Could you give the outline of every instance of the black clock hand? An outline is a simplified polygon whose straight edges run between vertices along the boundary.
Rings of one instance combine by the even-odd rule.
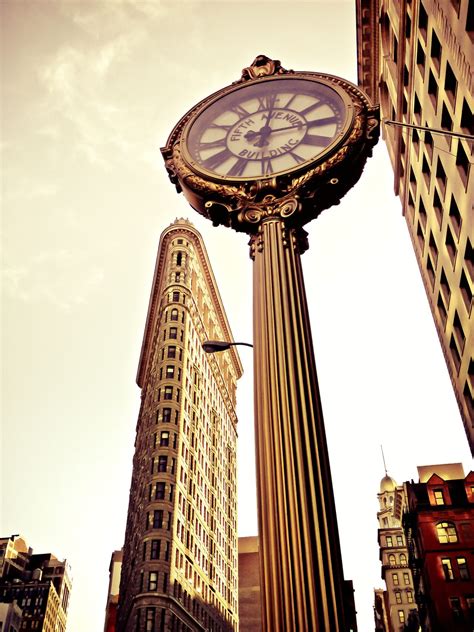
[[[266,138],[269,134],[277,132],[284,131],[291,129],[301,129],[302,124],[296,124],[298,125],[287,126],[280,128],[272,128],[268,125],[262,127],[259,131],[255,131],[249,130],[243,137],[250,142],[258,136],[262,136]]]

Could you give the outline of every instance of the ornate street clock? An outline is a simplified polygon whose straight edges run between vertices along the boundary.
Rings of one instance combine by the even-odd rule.
[[[325,209],[336,203],[356,183],[379,135],[378,110],[361,90],[343,79],[322,73],[286,71],[279,63],[261,55],[243,72],[240,80],[202,100],[178,122],[162,152],[171,181],[182,191],[193,208],[216,224],[249,233],[253,268],[255,433],[261,589],[263,630],[310,630],[316,632],[346,632],[353,617],[347,612],[335,506],[300,254],[308,247],[304,225]]]
[[[229,225],[237,230],[254,233],[262,213],[272,213],[285,200],[287,214],[293,208],[293,226],[301,226],[339,200],[360,176],[366,159],[378,137],[378,110],[372,107],[365,94],[351,83],[330,75],[319,73],[286,71],[276,62],[260,55],[250,67],[245,69],[240,80],[206,98],[189,111],[175,127],[162,151],[170,177],[196,210],[217,224]]]

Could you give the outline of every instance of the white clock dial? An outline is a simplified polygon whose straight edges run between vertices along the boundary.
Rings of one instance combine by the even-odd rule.
[[[265,178],[297,170],[308,163],[316,160],[333,148],[345,135],[352,119],[352,107],[349,101],[332,86],[321,81],[297,78],[276,78],[249,85],[240,86],[210,103],[191,121],[185,134],[185,145],[186,157],[193,167],[220,178],[229,179],[248,179]]]

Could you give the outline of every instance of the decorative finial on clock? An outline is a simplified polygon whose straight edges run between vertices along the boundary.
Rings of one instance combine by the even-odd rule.
[[[258,55],[249,67],[243,68],[241,78],[239,82],[252,80],[260,77],[269,76],[277,74],[283,74],[287,72],[281,65],[280,60],[273,60],[264,55]]]

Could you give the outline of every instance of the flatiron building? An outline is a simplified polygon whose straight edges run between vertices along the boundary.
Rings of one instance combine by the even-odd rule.
[[[236,384],[243,371],[235,348],[217,354],[205,354],[201,344],[209,339],[232,340],[232,335],[201,235],[187,220],[177,220],[161,234],[137,378],[141,393],[123,558],[116,628],[118,632],[213,631],[238,630],[238,562],[236,496]]]

